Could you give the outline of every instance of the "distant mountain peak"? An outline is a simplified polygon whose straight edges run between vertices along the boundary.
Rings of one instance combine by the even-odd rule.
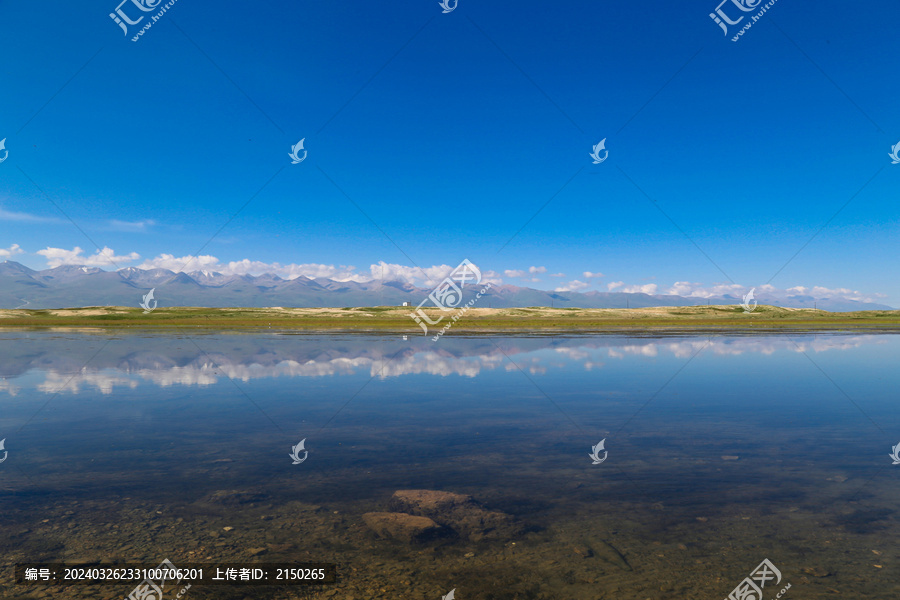
[[[37,272],[15,261],[9,260],[4,260],[0,265],[0,272],[14,272],[27,273],[29,274]]]
[[[274,306],[295,307],[356,307],[409,304],[416,307],[433,291],[400,280],[338,281],[322,277],[297,276],[289,280],[271,272],[255,275],[229,275],[206,269],[186,273],[157,268],[126,267],[113,272],[83,265],[65,265],[36,272],[14,261],[5,260],[0,263],[0,309],[20,306],[22,298],[27,298],[30,308],[56,308],[78,306],[138,306],[143,295],[153,289],[161,306],[254,307]],[[477,306],[499,308],[543,306],[594,308],[630,308],[701,305],[710,302],[721,305],[737,305],[740,299],[729,295],[705,298],[660,294],[591,291],[583,292],[561,292],[500,284],[492,286],[478,301]],[[894,310],[888,306],[838,297],[817,299],[805,294],[776,299],[760,296],[759,303],[795,308],[817,308],[830,311]],[[479,288],[466,286],[461,304],[474,298]]]

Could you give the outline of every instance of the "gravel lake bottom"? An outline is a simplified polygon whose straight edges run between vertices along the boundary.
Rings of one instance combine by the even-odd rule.
[[[99,333],[6,331],[0,349],[0,459],[0,553],[3,564],[0,597],[12,599],[256,600],[408,598],[414,600],[673,600],[683,598],[748,600],[900,597],[898,512],[900,466],[890,456],[900,445],[897,362],[900,340],[895,334],[818,333],[678,335],[464,336],[406,339],[396,335]],[[65,563],[70,566],[158,565],[166,559],[175,565],[257,565],[334,563],[336,583],[282,586],[194,584],[167,580],[155,596],[133,592],[140,581],[89,583],[13,581],[16,563]]]

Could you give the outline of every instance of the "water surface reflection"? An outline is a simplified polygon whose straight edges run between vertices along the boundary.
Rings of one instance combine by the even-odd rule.
[[[205,560],[332,561],[342,564],[336,597],[438,598],[454,587],[462,598],[662,599],[701,596],[725,597],[764,557],[778,565],[797,597],[889,597],[899,591],[890,566],[896,562],[898,479],[887,453],[900,436],[896,394],[900,336],[871,334],[686,335],[487,336],[408,339],[376,335],[3,333],[0,348],[0,435],[10,456],[0,467],[0,548],[6,564],[28,560],[201,561]],[[443,522],[446,534],[432,539],[386,539],[375,534],[369,513],[399,511],[394,492],[411,488],[468,494],[504,524],[482,517]],[[68,589],[63,597],[120,598],[130,590]],[[197,588],[193,598],[244,598],[246,591]],[[304,438],[309,460],[293,466],[288,452]],[[595,466],[587,454],[603,438],[610,458]],[[285,591],[258,590],[254,598],[284,598]],[[0,581],[4,598],[20,593]]]

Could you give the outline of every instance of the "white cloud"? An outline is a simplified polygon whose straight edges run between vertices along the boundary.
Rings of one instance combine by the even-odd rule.
[[[189,271],[202,270],[219,271],[221,266],[218,258],[208,255],[203,255],[195,257],[191,256],[186,256],[178,258],[170,254],[162,254],[152,259],[148,259],[138,266],[139,269],[153,269],[158,268],[171,270],[178,273],[186,267]]]
[[[382,261],[371,265],[368,273],[359,271],[354,266],[312,263],[294,264],[268,263],[246,259],[224,263],[214,256],[209,255],[176,257],[170,254],[162,254],[139,265],[140,269],[163,268],[177,272],[182,271],[190,272],[201,270],[219,272],[226,275],[258,275],[266,273],[277,275],[285,279],[294,279],[301,276],[313,278],[326,278],[341,282],[353,281],[359,283],[373,281],[398,281],[421,287],[430,287],[436,285],[450,274],[457,267],[448,265],[437,265],[421,269]],[[502,284],[502,280],[495,271],[482,271],[482,283]]]
[[[703,284],[698,283],[693,283],[685,281],[677,281],[667,292],[667,294],[685,296],[691,296],[695,290]]]
[[[37,254],[45,257],[50,268],[66,265],[81,265],[97,267],[118,267],[122,263],[132,262],[139,259],[140,255],[134,252],[121,256],[116,256],[114,251],[107,246],[87,257],[82,256],[83,250],[77,246],[72,250],[67,250],[60,248],[47,247],[46,249],[37,251]]]
[[[18,244],[12,244],[8,249],[4,249],[0,248],[0,258],[8,258],[20,254],[25,253]]]
[[[780,289],[770,284],[765,284],[757,286],[746,286],[738,284],[715,284],[707,287],[698,282],[677,281],[665,293],[690,298],[719,298],[723,297],[740,298],[749,292],[751,288],[755,288],[756,297],[763,303],[772,303],[788,301],[790,297],[799,295],[812,297],[817,300],[832,298],[849,300],[861,302],[874,302],[887,296],[879,293],[865,293],[847,288],[840,288],[832,289],[821,286],[796,286]]]
[[[371,265],[370,270],[371,276],[353,275],[347,275],[345,279],[336,279],[340,281],[352,280],[359,282],[363,281],[378,280],[382,279],[382,269],[384,281],[399,281],[421,287],[431,287],[438,284],[452,272],[458,265],[452,266],[444,264],[421,268],[381,262]],[[490,283],[496,285],[502,284],[503,281],[495,271],[487,270],[481,270],[479,266],[473,263],[482,274],[481,284]],[[474,282],[470,281],[469,286]]]
[[[573,280],[563,286],[557,288],[553,291],[562,292],[577,292],[585,289],[590,287],[590,284],[577,280]]]
[[[633,363],[668,354],[680,358],[688,358],[700,351],[725,356],[756,354],[842,352],[889,342],[877,333],[853,336],[793,336],[789,339],[778,336],[726,336],[722,339],[674,341],[635,340],[621,347],[615,339],[586,341],[548,350],[548,346],[513,347],[506,352],[515,355],[515,363],[500,351],[457,358],[447,353],[420,349],[398,357],[390,358],[370,348],[324,353],[313,350],[296,354],[292,351],[268,353],[262,362],[245,362],[224,354],[216,355],[215,364],[200,356],[181,366],[154,353],[108,354],[103,366],[85,368],[73,376],[64,355],[41,356],[35,359],[46,374],[43,382],[34,382],[34,389],[46,393],[78,393],[84,388],[95,389],[108,396],[122,388],[134,389],[146,382],[161,387],[178,385],[207,387],[225,378],[237,381],[249,382],[257,379],[319,377],[368,373],[370,377],[388,378],[416,374],[475,377],[484,371],[528,369],[529,373],[540,374],[565,369],[568,365],[581,363],[586,370],[603,368],[603,352],[611,359],[627,359]],[[0,392],[15,396],[21,392],[21,387],[0,377]]]
[[[294,279],[301,276],[330,279],[341,282],[397,281],[423,288],[432,288],[450,274],[456,267],[446,264],[420,268],[382,261],[369,265],[368,272],[358,269],[354,266],[312,263],[270,263],[248,259],[224,262],[210,255],[176,257],[171,254],[161,254],[154,258],[145,260],[137,267],[142,269],[163,268],[177,272],[214,271],[229,275],[249,275],[274,274],[286,279]],[[657,284],[626,285],[625,281],[613,281],[605,285],[610,292],[655,294],[662,293],[689,298],[742,298],[752,287],[733,283],[717,283],[707,286],[699,282],[677,281],[661,293]],[[818,299],[840,299],[861,302],[876,302],[888,296],[878,293],[865,293],[848,288],[830,288],[823,286],[797,286],[781,289],[769,284],[755,286],[757,297],[762,304],[789,302],[791,296],[803,295]],[[84,265],[111,269],[141,259],[136,251],[119,257],[109,246],[86,257],[80,246],[70,250],[48,247],[35,253],[45,257],[50,268],[66,265]],[[603,277],[603,273],[583,271],[584,281],[575,279],[554,289],[558,292],[582,292],[592,287],[591,279]],[[526,270],[508,269],[501,272],[504,277],[521,279],[531,283],[539,283],[541,279],[533,275],[547,273],[546,266],[531,266]],[[503,277],[496,270],[482,270],[482,284],[503,285]],[[0,259],[25,253],[17,243],[6,249],[0,248]],[[152,226],[153,220],[131,223],[119,222],[136,228]],[[549,277],[565,277],[565,273],[553,273]]]
[[[116,385],[125,386],[133,389],[138,387],[139,382],[127,375],[112,374],[83,371],[74,375],[52,371],[46,374],[45,381],[35,386],[39,391],[56,394],[65,391],[78,394],[82,386],[95,388],[103,394],[108,395],[112,393]]]
[[[678,281],[665,293],[687,297],[708,298],[715,296],[723,296],[730,295],[736,297],[745,293],[749,288],[736,284],[718,284],[708,287],[704,287],[701,283],[682,281]]]
[[[10,382],[5,379],[0,379],[0,391],[6,391],[10,396],[15,397],[21,389],[20,387]]]
[[[843,295],[854,294],[858,294],[858,292],[845,288],[830,289],[825,287],[819,286],[814,286],[812,289],[812,294],[818,296]]]
[[[666,343],[648,342],[623,346],[617,349],[610,347],[608,351],[609,358],[624,358],[625,354],[648,357],[656,357],[662,349],[679,358],[687,358],[702,350],[720,355],[735,356],[747,353],[755,353],[770,355],[780,351],[784,352],[801,353],[812,351],[817,353],[834,350],[847,350],[874,343],[885,343],[874,335],[863,335],[849,338],[842,337],[838,339],[816,337],[794,341],[789,339],[765,338],[761,339],[745,338],[735,338],[718,341],[698,340]]]
[[[422,268],[412,267],[396,264],[391,264],[382,261],[369,267],[372,275],[369,279],[382,279],[382,269],[384,281],[399,281],[419,286],[433,286],[444,280],[457,266],[444,265]]]
[[[636,293],[655,294],[658,286],[654,284],[637,285],[625,286],[624,281],[617,281],[615,282],[611,282],[607,284],[608,291],[618,290],[619,293]]]
[[[492,270],[482,271],[482,284],[490,283],[493,285],[502,285],[503,281],[497,272]]]
[[[12,221],[38,223],[56,223],[60,222],[60,219],[53,217],[45,217],[28,213],[9,211],[0,208],[0,221]]]
[[[634,293],[655,294],[657,290],[657,284],[647,284],[643,285],[636,285],[624,287],[621,292],[628,293]]]
[[[144,231],[148,228],[156,224],[154,220],[126,221],[117,220],[113,219],[108,222],[109,228],[119,231],[134,232],[139,232]]]
[[[809,294],[816,298],[830,298],[837,297],[862,302],[872,302],[877,298],[883,298],[887,295],[881,294],[864,294],[856,290],[845,288],[830,289],[822,286],[814,286]]]
[[[504,271],[504,276],[511,278],[528,278],[529,275],[541,274],[547,271],[546,267],[540,266],[530,266],[527,271],[510,269]],[[531,278],[530,281],[540,281],[539,279]]]
[[[322,277],[342,281],[368,281],[374,278],[355,273],[355,266],[338,266],[312,263],[283,265],[277,262],[268,263],[246,259],[224,263],[214,256],[208,255],[176,257],[170,254],[162,254],[152,259],[145,260],[138,268],[145,269],[161,268],[176,272],[209,271],[219,272],[228,275],[260,275],[266,273],[274,274],[285,279],[294,279],[301,276],[313,278]]]

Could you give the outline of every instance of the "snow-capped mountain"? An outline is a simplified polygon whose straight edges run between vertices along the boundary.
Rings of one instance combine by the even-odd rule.
[[[151,288],[160,306],[257,307],[272,306],[297,307],[336,307],[400,305],[407,301],[414,307],[420,304],[431,291],[405,282],[372,280],[367,282],[336,281],[324,278],[300,277],[288,280],[273,274],[249,275],[228,275],[211,271],[175,272],[165,269],[142,270],[131,266],[114,272],[92,267],[69,265],[37,271],[13,261],[0,262],[0,308],[15,308],[27,303],[29,309],[93,306],[136,306]],[[706,304],[707,299],[637,293],[605,292],[556,292],[509,285],[494,285],[478,302],[478,306],[499,308],[537,306],[593,308],[612,308],[666,306],[685,306]],[[818,308],[831,311],[892,310],[889,306],[837,298],[816,298],[806,295],[790,296],[779,301],[757,294],[758,303],[801,308]],[[723,296],[709,299],[712,304],[740,304],[740,297]],[[465,301],[475,293],[466,287]]]

